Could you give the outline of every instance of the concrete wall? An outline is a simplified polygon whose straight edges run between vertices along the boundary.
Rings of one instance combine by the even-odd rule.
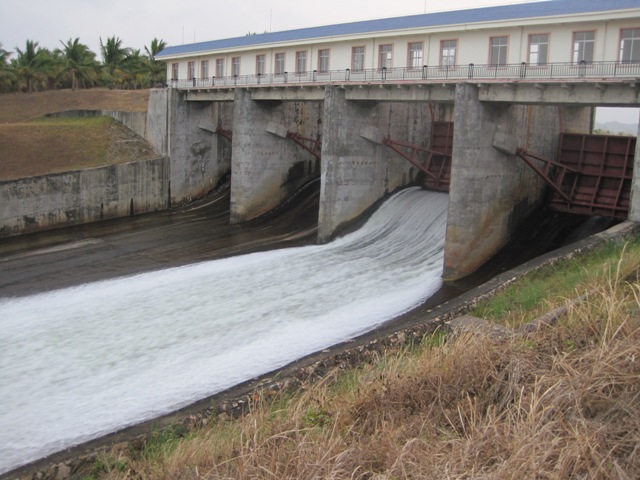
[[[556,158],[561,120],[558,107],[513,105],[505,103],[478,102],[478,86],[471,84],[459,84],[456,91],[455,124],[449,206],[445,249],[444,276],[446,280],[455,280],[470,274],[496,253],[508,240],[511,234],[528,214],[539,205],[545,190],[545,183],[521,159],[504,152],[520,147],[547,158]],[[500,142],[509,144],[502,152],[493,145]]]
[[[230,151],[227,140],[214,133],[218,125],[231,130],[233,111],[233,103],[204,101],[198,102],[187,102],[182,94],[174,90],[168,96],[168,151],[170,159],[170,183],[172,204],[184,204],[200,197],[212,190],[231,170],[231,160]],[[155,133],[154,137],[160,140],[162,135]],[[158,118],[162,120],[162,112],[158,111]]]
[[[328,85],[324,103],[324,121],[322,155],[322,181],[319,216],[319,242],[326,242],[343,225],[353,220],[383,196],[416,180],[418,172],[410,163],[381,144],[382,138],[389,136],[427,147],[430,138],[431,112],[428,104],[424,102],[400,103],[386,102],[346,101],[344,89]],[[445,108],[438,116],[446,116]]]
[[[176,93],[167,88],[162,89],[150,89],[146,119],[146,125],[144,138],[154,149],[163,155],[168,155],[169,110],[169,96]]]
[[[232,168],[231,187],[231,222],[235,223],[249,220],[255,218],[279,205],[284,198],[312,178],[319,175],[318,161],[314,156],[286,137],[287,130],[291,130],[308,138],[317,139],[322,131],[322,102],[314,101],[253,101],[249,90],[237,89],[234,104]]]
[[[168,205],[168,159],[164,157],[158,159],[122,164],[99,168],[0,182],[0,237],[8,236],[48,229],[85,223],[163,209]]]

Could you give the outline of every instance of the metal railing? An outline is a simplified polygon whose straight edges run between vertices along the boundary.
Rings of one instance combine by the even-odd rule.
[[[300,73],[266,74],[169,80],[168,85],[173,88],[183,89],[224,88],[240,86],[318,84],[387,82],[406,82],[427,83],[432,81],[463,80],[535,80],[592,79],[640,78],[640,63],[603,62],[583,63],[549,63],[542,65],[533,65],[524,63],[518,64],[494,65],[476,65],[424,66],[420,68],[390,68],[355,70],[348,69],[323,72],[316,71]]]

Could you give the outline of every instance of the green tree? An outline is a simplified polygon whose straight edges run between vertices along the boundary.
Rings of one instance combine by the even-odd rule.
[[[100,47],[102,58],[102,66],[104,75],[104,79],[108,86],[122,86],[124,73],[123,70],[123,63],[130,53],[130,49],[123,47],[123,41],[115,36],[107,38],[105,44],[100,37]]]
[[[10,66],[9,58],[11,53],[3,48],[0,42],[0,92],[4,93],[12,90],[13,85],[15,77],[13,71]]]
[[[161,83],[164,84],[166,81],[166,65],[162,62],[156,60],[155,57],[159,53],[166,47],[166,41],[159,39],[153,38],[149,47],[145,46],[145,50],[147,53],[149,74],[151,86]]]
[[[78,37],[74,40],[70,39],[65,43],[61,41],[64,48],[58,51],[62,65],[62,75],[68,78],[71,85],[72,90],[76,90],[81,84],[84,88],[96,79],[96,74],[97,64],[95,58],[95,54],[85,45],[80,42]]]
[[[27,39],[24,51],[16,46],[17,57],[12,64],[17,80],[27,93],[38,89],[49,87],[49,81],[52,77],[55,65],[51,53],[47,50],[38,47],[38,43]]]

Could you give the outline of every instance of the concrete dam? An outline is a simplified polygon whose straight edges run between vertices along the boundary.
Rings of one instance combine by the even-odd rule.
[[[591,133],[594,106],[638,106],[638,92],[633,81],[617,78],[605,84],[588,80],[573,81],[427,82],[350,83],[321,85],[280,85],[228,88],[176,88],[152,91],[148,121],[163,128],[150,129],[152,143],[170,158],[170,203],[184,203],[203,195],[231,172],[231,223],[249,221],[278,206],[290,193],[320,174],[321,182],[318,233],[319,244],[328,241],[380,199],[405,186],[423,183],[432,189],[450,192],[444,256],[444,279],[456,280],[471,274],[498,251],[527,216],[545,202],[550,190],[560,197],[555,203],[558,210],[590,215],[602,214],[636,221],[639,214],[636,175],[633,165],[638,158],[635,138],[618,149],[611,140],[599,147],[567,147],[571,134],[584,140]],[[429,171],[425,161],[444,171],[441,179]],[[558,156],[575,157],[568,166],[559,167]],[[570,173],[560,178],[549,171],[562,170]],[[444,134],[438,130],[443,124],[451,127]],[[445,169],[440,162],[445,156],[448,162]]]

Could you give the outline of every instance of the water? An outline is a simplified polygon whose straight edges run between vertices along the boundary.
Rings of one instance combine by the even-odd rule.
[[[367,331],[423,302],[440,287],[448,195],[408,188],[388,200],[359,231],[328,244],[247,255],[90,284],[16,299],[0,299],[0,474],[70,446],[171,411],[286,364],[294,360]]]

